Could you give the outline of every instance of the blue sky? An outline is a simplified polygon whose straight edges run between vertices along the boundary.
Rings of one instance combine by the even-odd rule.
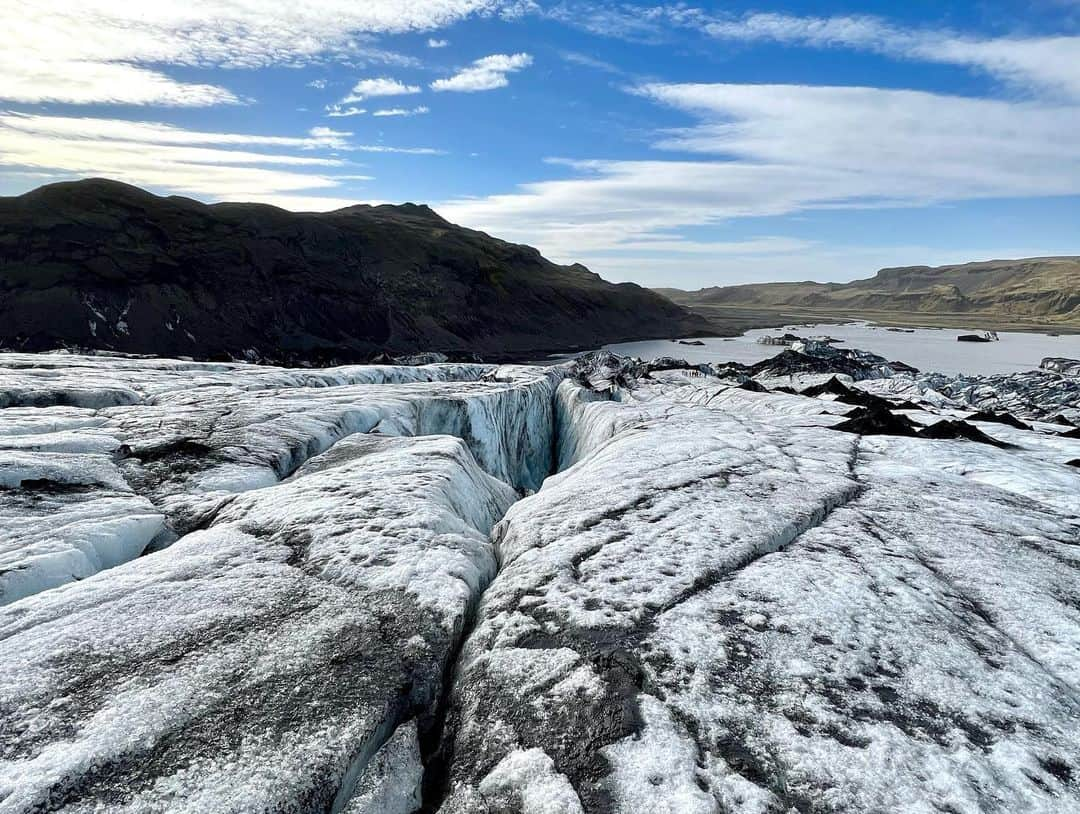
[[[1080,0],[1016,2],[817,2],[647,4],[534,0],[311,0],[285,4],[263,0],[194,0],[133,4],[125,0],[0,0],[6,43],[0,54],[0,194],[16,194],[50,181],[100,175],[200,200],[256,200],[299,210],[324,210],[359,202],[427,201],[452,221],[537,246],[555,261],[581,261],[610,279],[689,288],[752,281],[857,278],[885,266],[1080,252]]]

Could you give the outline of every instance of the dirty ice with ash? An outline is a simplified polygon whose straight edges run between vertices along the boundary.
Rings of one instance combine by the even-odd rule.
[[[465,365],[347,367],[319,370],[51,354],[0,356],[0,812],[656,812],[1080,812],[1080,379],[1064,368],[985,378],[921,375],[871,356],[808,343],[753,366],[649,364],[602,356],[556,367]]]

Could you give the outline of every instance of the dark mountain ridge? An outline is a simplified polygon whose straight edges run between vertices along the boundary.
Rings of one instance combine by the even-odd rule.
[[[182,197],[161,197],[119,182],[91,179],[49,185],[17,197],[0,198],[0,347],[37,351],[66,346],[198,358],[245,357],[284,362],[362,362],[382,352],[405,353],[426,350],[509,358],[542,351],[568,350],[633,339],[658,338],[704,332],[708,323],[658,295],[633,284],[610,284],[580,265],[561,266],[544,259],[536,249],[507,242],[451,224],[425,205],[352,206],[329,213],[294,213],[263,204],[225,203],[208,205]]]

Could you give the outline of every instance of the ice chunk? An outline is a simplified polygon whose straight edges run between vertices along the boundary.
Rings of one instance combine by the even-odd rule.
[[[422,802],[421,787],[423,768],[420,758],[416,722],[412,720],[399,726],[392,736],[363,768],[362,772],[348,795],[339,794],[339,799],[347,801],[342,804],[335,804],[334,809],[345,814],[412,814],[420,808]]]

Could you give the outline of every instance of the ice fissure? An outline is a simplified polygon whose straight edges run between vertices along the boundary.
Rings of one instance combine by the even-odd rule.
[[[389,810],[386,801],[401,796],[393,784],[412,782],[420,802],[420,744],[436,723],[442,691],[478,600],[497,569],[488,533],[510,505],[550,474],[557,370],[488,368],[462,382],[428,371],[422,380],[406,368],[400,381],[325,387],[206,387],[195,393],[172,387],[141,403],[108,408],[47,406],[7,408],[0,452],[8,499],[41,502],[46,482],[62,484],[63,508],[87,517],[81,498],[112,488],[153,509],[159,534],[166,525],[178,530],[173,543],[136,560],[147,540],[90,573],[43,568],[76,546],[46,534],[10,545],[11,574],[30,574],[36,589],[10,598],[13,614],[0,623],[0,643],[28,652],[15,713],[8,723],[19,736],[5,746],[0,774],[0,810],[58,810],[119,806],[139,810],[175,796],[191,772],[201,773],[209,785],[187,802],[188,810],[247,810],[249,805],[352,812]],[[151,717],[120,727],[116,714],[131,707],[157,710]],[[228,758],[220,768],[188,762],[204,748]],[[282,779],[267,783],[264,749]],[[120,619],[146,618],[147,629],[130,631]],[[84,430],[55,452],[57,433]],[[243,697],[242,708],[224,694]],[[51,502],[41,514],[56,516]],[[242,713],[241,727],[227,725]]]

